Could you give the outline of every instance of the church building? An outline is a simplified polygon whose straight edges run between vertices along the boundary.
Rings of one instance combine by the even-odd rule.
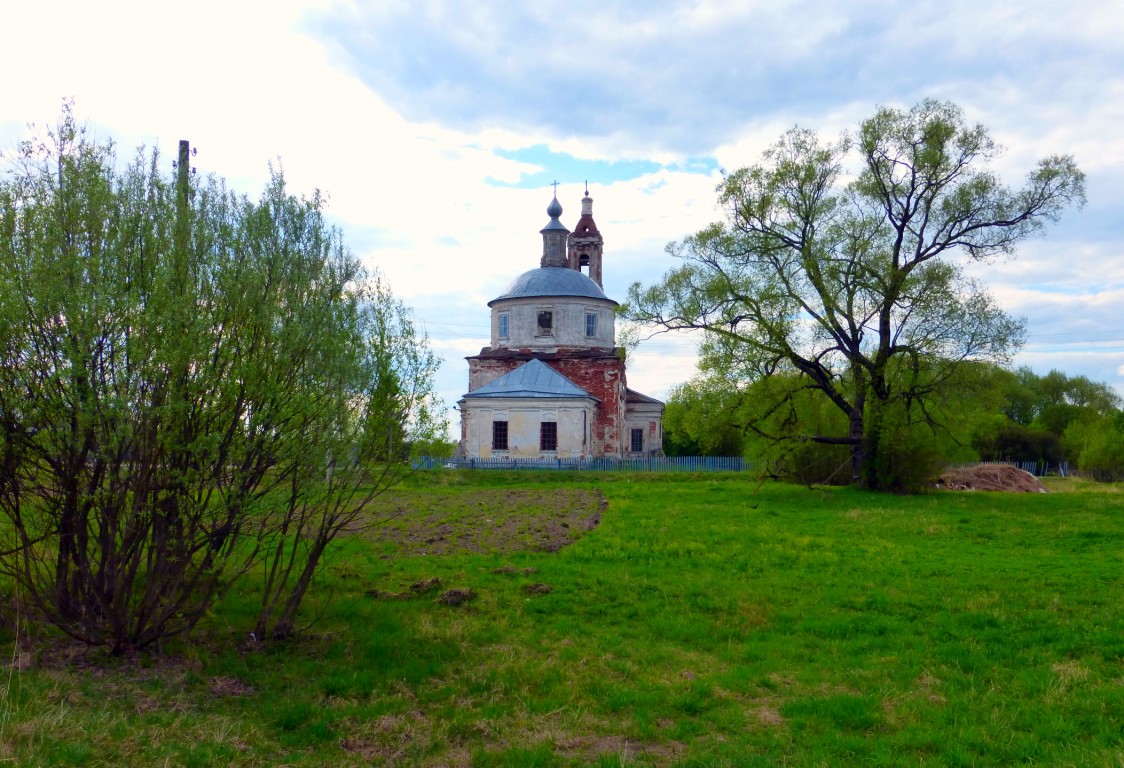
[[[491,301],[491,344],[469,358],[469,391],[458,403],[461,416],[461,439],[458,453],[469,458],[630,458],[662,454],[663,402],[628,389],[623,353],[615,344],[615,308],[619,305],[605,294],[602,287],[603,239],[594,221],[588,189],[575,230],[571,233],[560,221],[563,210],[555,195],[546,211],[550,222],[542,229],[543,249],[539,267],[519,275],[501,295]]]

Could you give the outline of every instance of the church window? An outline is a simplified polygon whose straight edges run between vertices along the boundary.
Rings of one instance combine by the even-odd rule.
[[[587,337],[595,337],[597,334],[597,313],[587,312],[585,318],[586,329],[585,333]]]
[[[635,453],[639,453],[643,451],[643,438],[644,430],[641,428],[635,428],[631,430],[631,452]]]
[[[492,425],[493,427],[492,446],[493,450],[508,450],[508,423],[505,419],[504,421],[493,421]]]
[[[508,313],[500,313],[498,316],[498,338],[503,339],[507,339],[509,336],[509,317]]]
[[[549,309],[540,309],[537,313],[537,331],[536,335],[541,336],[549,336],[553,335],[553,311]]]
[[[557,451],[557,422],[549,421],[542,421],[540,427],[540,450],[545,451]]]

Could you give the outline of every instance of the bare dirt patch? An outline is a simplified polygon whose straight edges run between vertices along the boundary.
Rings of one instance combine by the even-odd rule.
[[[384,496],[378,509],[372,511],[372,524],[362,530],[362,535],[384,546],[384,557],[470,553],[502,554],[525,551],[557,552],[597,526],[607,502],[595,489],[548,489],[491,489],[453,494],[425,492],[402,492]]]
[[[755,714],[759,722],[767,726],[777,727],[784,725],[784,719],[778,710],[774,708],[766,706],[761,706],[756,710]]]
[[[441,586],[441,579],[438,577],[431,577],[414,583],[409,587],[412,593],[419,594],[436,590]]]
[[[438,596],[437,601],[442,604],[455,607],[471,601],[476,598],[476,593],[470,589],[451,589]]]
[[[343,726],[346,734],[339,742],[340,748],[370,763],[389,766],[400,765],[406,752],[425,751],[431,742],[432,725],[422,713],[416,712],[383,715],[373,720],[357,719]],[[467,764],[447,759],[439,765],[457,766]]]
[[[587,735],[561,736],[556,741],[556,749],[561,755],[588,763],[607,756],[617,756],[621,765],[630,765],[636,760],[659,765],[666,765],[681,758],[686,749],[686,745],[680,742],[669,740],[658,742],[649,742],[636,740],[614,735],[603,736]]]
[[[254,695],[256,692],[254,688],[248,684],[235,678],[222,676],[215,676],[210,679],[210,689],[213,696],[218,697],[237,697]]]
[[[939,488],[951,490],[971,490],[1043,493],[1048,491],[1039,480],[1031,474],[1015,467],[1002,465],[981,465],[981,466],[950,469],[943,473],[937,484]]]

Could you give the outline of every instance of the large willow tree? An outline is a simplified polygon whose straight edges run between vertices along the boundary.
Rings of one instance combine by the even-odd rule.
[[[431,384],[436,362],[403,306],[345,249],[338,232],[325,223],[321,196],[303,199],[287,194],[282,174],[276,172],[257,203],[235,194],[215,179],[196,180],[180,157],[179,173],[168,177],[158,153],[141,151],[121,170],[112,145],[90,138],[66,108],[56,129],[18,146],[0,183],[0,467],[0,564],[38,614],[80,640],[125,652],[192,629],[221,588],[247,573],[262,577],[263,604],[255,630],[278,635],[292,633],[297,610],[333,537],[362,519],[365,503],[405,472],[412,443],[439,430]]]
[[[936,421],[931,405],[965,360],[1005,361],[1024,340],[1023,323],[1006,315],[981,286],[966,277],[957,266],[957,256],[979,261],[1012,253],[1019,242],[1038,234],[1070,204],[1084,202],[1084,177],[1070,156],[1052,156],[1039,162],[1020,189],[1010,189],[987,166],[1000,152],[983,126],[967,124],[958,106],[926,100],[908,111],[882,109],[860,125],[857,135],[826,144],[808,130],[792,129],[764,154],[762,162],[727,175],[717,190],[727,219],[668,247],[684,263],[652,287],[632,286],[628,308],[631,318],[661,330],[698,329],[705,331],[703,366],[733,386],[775,377],[756,429],[765,437],[848,446],[853,482],[874,488],[890,486],[890,431],[904,423]],[[838,432],[810,431],[782,416],[800,392],[809,390],[830,402],[840,415]],[[777,422],[789,426],[783,431],[769,431]]]

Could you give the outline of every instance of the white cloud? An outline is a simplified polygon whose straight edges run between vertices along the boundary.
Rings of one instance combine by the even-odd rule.
[[[668,333],[658,335],[640,342],[636,349],[629,354],[627,368],[628,386],[632,389],[658,399],[666,399],[671,389],[695,376],[698,362],[698,345],[702,335],[695,333]]]

